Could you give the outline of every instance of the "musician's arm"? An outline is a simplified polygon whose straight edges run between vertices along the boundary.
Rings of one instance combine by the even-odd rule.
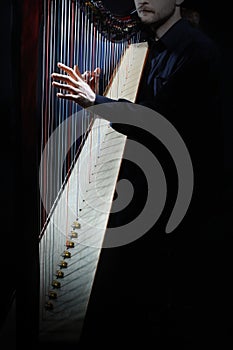
[[[125,102],[130,103],[130,101],[125,99],[119,99],[117,100],[113,99],[100,95],[96,94],[95,100],[94,104],[96,105],[104,103],[117,102]]]

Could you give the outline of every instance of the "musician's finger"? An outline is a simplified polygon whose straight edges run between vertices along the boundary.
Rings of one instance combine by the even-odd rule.
[[[72,93],[77,93],[77,89],[74,87],[70,85],[62,84],[57,82],[53,82],[52,84],[53,86],[58,88],[64,90],[68,91]]]
[[[76,74],[80,77],[82,77],[81,73],[78,66],[76,65],[74,65],[74,70]]]
[[[89,71],[85,71],[82,75],[82,77],[86,77],[91,75],[91,72]]]
[[[92,78],[90,80],[90,85],[93,91],[98,94],[99,92],[99,83],[100,73],[100,69],[98,66],[92,73]]]
[[[89,83],[91,75],[91,72],[89,71],[85,71],[82,75],[83,80],[88,83]]]
[[[94,71],[94,75],[97,76],[99,76],[101,72],[101,70],[98,66]]]
[[[64,75],[57,73],[52,73],[51,77],[54,79],[65,82],[72,85],[72,86],[76,86],[77,84],[77,80],[75,80],[71,77],[66,75]]]
[[[57,97],[63,99],[73,101],[80,104],[82,106],[84,106],[84,103],[83,103],[85,96],[83,95],[79,96],[72,94],[57,93]]]
[[[92,76],[90,79],[90,85],[93,86],[95,86],[92,84],[95,84],[97,78],[95,77],[97,76]]]
[[[58,98],[66,99],[67,100],[76,101],[76,96],[72,94],[68,94],[58,93],[56,94]]]
[[[63,70],[75,80],[78,80],[82,78],[80,77],[79,77],[77,73],[70,67],[65,65],[65,64],[59,62],[57,65],[58,67],[59,68]]]

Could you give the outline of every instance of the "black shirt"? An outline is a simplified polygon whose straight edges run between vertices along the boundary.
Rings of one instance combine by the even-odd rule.
[[[219,108],[219,89],[220,69],[219,52],[214,42],[201,31],[191,26],[187,20],[182,19],[177,22],[166,32],[162,38],[156,41],[152,38],[148,38],[149,48],[149,54],[145,69],[143,73],[136,101],[136,103],[152,108],[164,116],[176,126],[185,123],[190,123],[191,119],[188,114],[194,114],[194,110],[199,111],[208,111],[208,114],[216,111],[216,107]],[[95,104],[103,103],[112,101],[111,99],[97,95]]]
[[[152,148],[164,170],[168,186],[168,194],[165,209],[155,226],[144,236],[130,245],[102,253],[110,267],[108,281],[113,278],[113,293],[115,297],[116,308],[121,316],[116,322],[116,329],[124,328],[131,342],[135,334],[144,341],[150,339],[150,343],[164,349],[166,338],[180,345],[187,336],[199,341],[200,329],[204,329],[201,334],[211,334],[211,338],[215,329],[219,328],[219,324],[216,320],[216,287],[216,272],[219,259],[218,255],[209,260],[210,245],[207,249],[203,240],[216,236],[221,237],[222,225],[218,226],[215,219],[221,210],[221,203],[218,196],[222,182],[220,178],[221,169],[221,132],[219,124],[221,114],[219,60],[219,53],[214,43],[201,32],[190,25],[186,20],[182,19],[175,24],[158,42],[148,38],[150,52],[138,93],[136,103],[149,107],[159,112],[173,124],[183,139],[189,150],[194,170],[194,188],[192,202],[183,221],[171,235],[162,234],[174,202],[176,183],[174,165],[157,141],[139,134],[137,130],[123,126],[122,131],[127,133],[129,138],[137,139],[141,137],[148,148]],[[129,163],[121,168],[122,178],[126,174],[135,185],[136,194],[144,193],[143,180]],[[115,218],[110,215],[110,225],[124,223],[131,214],[136,211],[137,204]],[[101,96],[96,96],[96,103],[103,103],[112,101]],[[216,268],[212,271],[213,281],[209,287],[211,264]],[[209,300],[210,308],[208,322],[205,311]],[[206,324],[210,324],[211,333],[206,333]],[[149,311],[152,316],[150,319],[145,318]],[[162,346],[158,345],[158,339],[162,339]],[[216,258],[217,265],[213,264]]]
[[[142,76],[137,96],[136,103],[150,108],[157,111],[170,121],[182,137],[190,153],[194,169],[195,184],[193,204],[195,208],[193,215],[210,217],[208,215],[214,216],[219,209],[219,201],[221,182],[221,153],[222,149],[221,132],[221,107],[220,56],[218,48],[213,41],[198,29],[191,26],[187,20],[181,18],[157,41],[152,38],[148,38],[149,50],[148,58]],[[120,131],[127,134],[131,138],[135,138],[134,130],[124,126]],[[103,96],[96,96],[96,104],[113,101]],[[165,162],[169,171],[169,163]]]

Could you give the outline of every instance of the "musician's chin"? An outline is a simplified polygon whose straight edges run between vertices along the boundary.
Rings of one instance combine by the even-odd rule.
[[[146,11],[141,11],[140,14],[140,18],[143,23],[145,23],[149,24],[154,22],[155,21],[155,17],[154,12]]]

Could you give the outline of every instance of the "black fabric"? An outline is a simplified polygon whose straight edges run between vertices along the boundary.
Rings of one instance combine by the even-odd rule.
[[[224,242],[224,233],[221,203],[222,169],[222,104],[221,100],[222,68],[221,54],[215,43],[202,32],[192,27],[185,19],[178,22],[157,42],[143,34],[141,38],[149,42],[150,52],[138,93],[137,103],[158,111],[174,125],[188,147],[194,167],[194,191],[192,201],[187,213],[182,222],[171,234],[165,235],[164,229],[176,197],[178,185],[174,164],[161,143],[137,128],[118,124],[112,124],[115,129],[144,144],[153,151],[163,168],[168,186],[168,196],[164,211],[154,227],[145,235],[131,244],[114,249],[107,249],[102,252],[94,286],[93,293],[89,306],[89,316],[83,336],[84,342],[88,342],[88,330],[92,330],[96,341],[104,339],[100,329],[105,329],[104,336],[108,340],[117,339],[118,344],[140,345],[144,348],[156,347],[161,350],[176,346],[183,349],[196,349],[200,343],[207,347],[224,340],[224,347],[229,342],[228,333],[230,325],[228,307],[228,261],[229,255]],[[116,226],[124,223],[138,213],[144,202],[147,189],[145,179],[139,170],[126,161],[122,165],[119,178],[128,178],[135,186],[134,204],[118,214],[110,215],[109,226]],[[111,102],[111,100],[97,95],[95,104]],[[101,316],[101,327],[97,328],[96,320]],[[105,277],[108,282],[101,289],[101,282]]]
[[[180,19],[158,42],[151,38],[147,38],[149,45],[149,54],[140,84],[136,103],[152,109],[158,112],[170,121],[182,137],[189,151],[193,163],[195,183],[193,198],[189,213],[191,226],[197,235],[196,229],[217,217],[221,211],[221,194],[223,161],[222,147],[221,94],[221,54],[216,44],[201,31],[192,27],[186,19]],[[124,125],[113,124],[114,128],[131,138],[143,143],[154,152],[159,149],[158,142],[152,140],[143,132],[139,135],[133,128],[129,128]],[[96,104],[109,102],[112,100],[101,96],[96,96]],[[173,169],[169,161],[162,156],[162,160],[169,173]],[[126,171],[123,165],[119,176],[123,176],[129,173],[129,164]],[[206,230],[198,230],[200,235],[208,234]],[[177,188],[175,176],[171,186]],[[131,177],[135,178],[133,169]]]

